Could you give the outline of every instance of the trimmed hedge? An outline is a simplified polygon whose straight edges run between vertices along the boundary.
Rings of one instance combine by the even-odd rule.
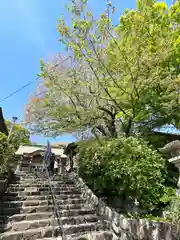
[[[152,211],[157,207],[166,192],[167,192],[164,183],[167,176],[165,161],[157,151],[151,149],[145,141],[131,137],[130,137],[128,138],[121,138],[109,140],[91,140],[79,143],[79,173],[91,188],[100,196],[104,196],[111,199],[114,196],[119,196],[125,201],[130,200],[134,202],[138,202],[140,209]]]

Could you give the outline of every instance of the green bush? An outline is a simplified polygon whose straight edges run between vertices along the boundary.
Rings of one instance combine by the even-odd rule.
[[[167,217],[171,222],[175,224],[179,224],[180,222],[180,197],[178,196],[177,196],[173,198],[172,199],[169,206],[167,208]]]
[[[9,144],[7,140],[7,136],[4,134],[0,132],[0,176],[4,175],[4,173],[8,171],[9,168],[11,163],[12,163],[15,151],[14,147],[10,144]]]
[[[100,142],[96,140],[92,140],[85,142],[79,144],[79,170],[80,174],[91,188],[97,193],[102,196],[106,196],[108,198],[115,196],[119,196],[125,200],[130,199],[134,202],[138,201],[140,208],[146,210],[153,210],[158,204],[164,193],[165,188],[163,184],[167,173],[166,171],[164,159],[154,150],[148,147],[147,143],[141,140],[131,137],[125,138],[114,139],[107,141],[104,140]]]

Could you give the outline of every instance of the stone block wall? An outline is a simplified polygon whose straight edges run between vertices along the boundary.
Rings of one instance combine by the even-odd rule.
[[[135,219],[131,220],[122,215],[118,213],[113,209],[109,208],[104,202],[99,199],[85,183],[76,173],[71,173],[71,178],[74,179],[77,186],[81,188],[83,197],[87,198],[87,203],[91,205],[92,207],[96,208],[98,215],[104,217],[104,220],[108,225],[113,233],[114,239],[123,240],[180,240],[180,227],[166,223],[160,222],[151,221],[143,219]]]

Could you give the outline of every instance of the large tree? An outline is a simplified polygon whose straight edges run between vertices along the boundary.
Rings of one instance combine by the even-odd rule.
[[[63,18],[58,21],[58,30],[60,34],[60,40],[68,48],[71,58],[66,61],[59,58],[54,62],[49,63],[41,62],[41,75],[42,80],[36,94],[31,98],[27,108],[26,121],[35,132],[43,132],[49,135],[58,135],[64,132],[71,132],[92,130],[90,131],[97,136],[99,134],[110,137],[117,137],[119,132],[123,132],[127,136],[139,133],[143,134],[151,130],[164,124],[173,124],[179,127],[179,86],[180,82],[179,69],[179,60],[180,46],[179,35],[180,31],[179,24],[180,19],[179,14],[180,5],[179,1],[175,2],[169,9],[164,2],[157,2],[152,0],[146,1],[138,0],[136,10],[128,10],[121,16],[120,23],[115,27],[111,21],[114,8],[110,2],[107,2],[107,7],[97,20],[92,13],[88,11],[87,5],[87,1],[82,0],[78,5],[73,1],[69,10],[72,16],[72,24],[68,26]]]
[[[129,122],[128,132],[132,129],[133,125],[137,127],[142,131],[145,126],[147,130],[151,130],[156,127],[159,127],[165,124],[171,124],[179,125],[179,112],[176,111],[179,109],[179,90],[180,84],[179,57],[178,53],[180,46],[178,32],[180,31],[179,26],[175,21],[175,17],[180,6],[178,2],[173,5],[169,9],[164,2],[146,1],[138,1],[137,10],[127,11],[121,18],[120,23],[115,30],[116,35],[112,36],[112,40],[108,49],[108,68],[113,76],[116,80],[117,86],[112,86],[111,91],[118,104],[122,106],[125,102],[125,111],[120,111],[118,115]]]
[[[52,65],[43,65],[43,75],[44,80],[41,84],[35,96],[33,96],[27,108],[27,112],[26,121],[34,124],[31,124],[32,128],[37,132],[43,132],[50,135],[57,135],[64,132],[78,132],[82,131],[87,133],[89,136],[89,130],[95,134],[101,133],[104,136],[112,136],[116,137],[117,135],[115,124],[116,120],[115,117],[118,112],[116,107],[105,96],[103,97],[102,89],[94,79],[94,76],[85,62],[80,62],[75,66],[65,67],[61,65],[51,71]]]

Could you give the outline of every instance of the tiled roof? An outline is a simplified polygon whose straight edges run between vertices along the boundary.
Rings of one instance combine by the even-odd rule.
[[[57,143],[52,143],[52,146],[66,146],[71,142],[55,142]]]
[[[17,150],[15,154],[18,155],[28,154],[39,151],[42,152],[44,152],[46,147],[45,146],[37,145],[21,145],[18,150]],[[58,148],[54,148],[52,147],[51,149],[52,153],[53,153],[58,156],[65,157],[67,156],[63,154],[63,151],[65,150]]]

